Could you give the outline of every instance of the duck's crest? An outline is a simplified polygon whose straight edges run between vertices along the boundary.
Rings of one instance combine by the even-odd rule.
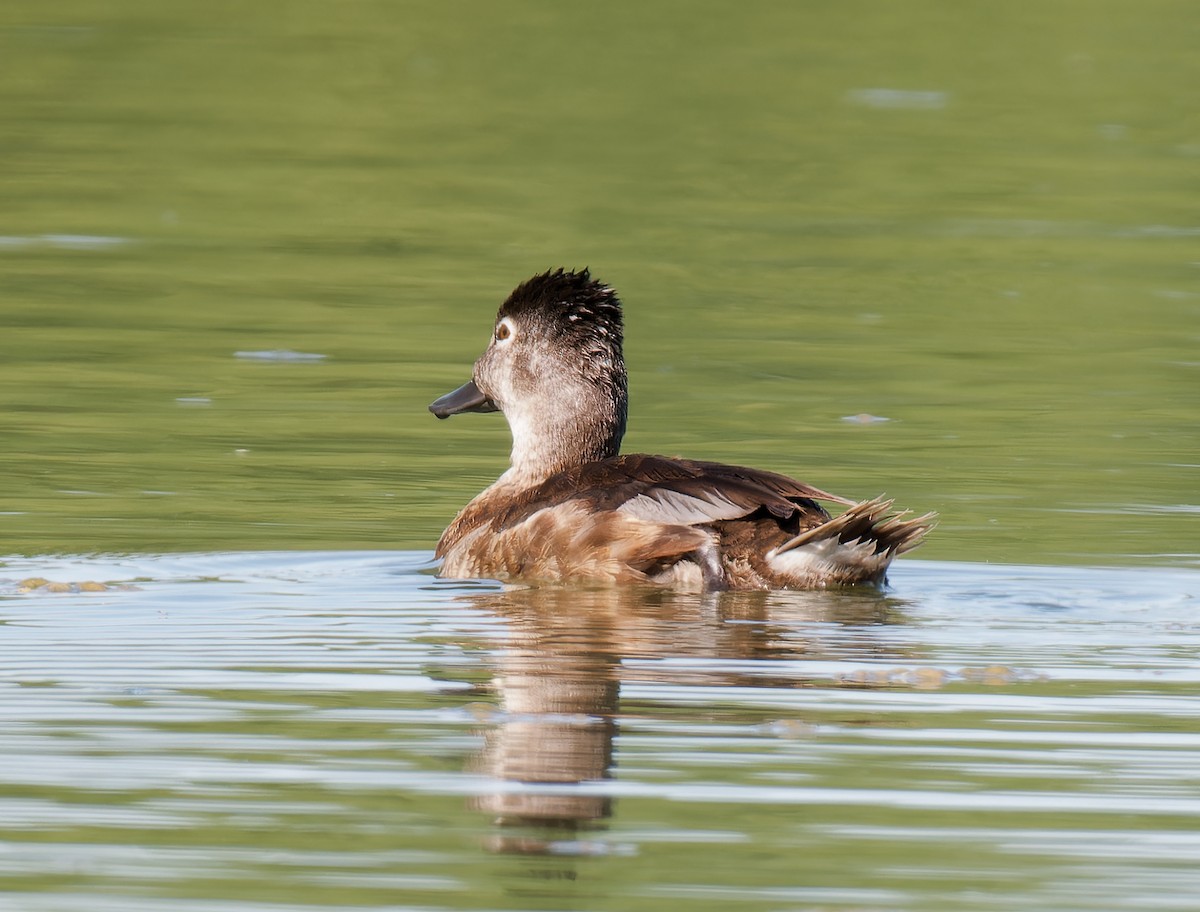
[[[560,267],[535,276],[518,286],[509,296],[500,309],[497,319],[526,315],[536,318],[544,327],[557,329],[566,334],[597,333],[619,347],[622,341],[623,321],[620,300],[613,288],[592,278],[588,269],[568,271]]]

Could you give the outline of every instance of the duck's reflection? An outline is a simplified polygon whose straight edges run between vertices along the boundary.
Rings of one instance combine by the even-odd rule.
[[[500,700],[501,715],[485,733],[485,746],[471,766],[498,781],[497,789],[474,799],[478,808],[492,816],[498,827],[489,844],[494,851],[533,854],[582,850],[581,832],[599,827],[612,812],[611,798],[597,790],[571,787],[612,778],[622,686],[630,683],[791,688],[812,682],[801,659],[901,658],[884,631],[901,617],[899,603],[873,590],[779,593],[745,592],[694,594],[625,588],[588,589],[547,587],[515,589],[468,597],[477,606],[507,619],[508,638],[494,650],[492,683]]]
[[[541,622],[526,615],[513,627],[511,640],[498,654],[492,683],[501,700],[502,722],[485,732],[485,746],[475,761],[478,770],[506,783],[573,784],[610,777],[619,693],[619,659],[598,626],[576,626],[547,606]],[[528,824],[571,830],[586,828],[610,815],[611,803],[608,797],[544,790],[499,791],[476,798],[478,808],[493,815],[499,825]],[[497,840],[495,848],[523,852],[545,850],[543,840],[512,834]],[[522,597],[495,607],[504,612],[526,602]]]

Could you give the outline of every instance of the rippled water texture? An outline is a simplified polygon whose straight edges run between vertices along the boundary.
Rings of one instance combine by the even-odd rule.
[[[407,553],[299,553],[12,562],[4,567],[0,779],[0,910],[148,909],[650,909],[683,902],[697,909],[1194,909],[1200,885],[1200,669],[1200,574],[901,562],[889,593],[650,595],[629,590],[515,589],[437,582],[422,569],[426,555]],[[31,575],[56,583],[105,582],[107,591],[51,592]]]
[[[853,498],[887,494],[944,519],[922,558],[1069,564],[1191,563],[1200,549],[1200,396],[1200,107],[1200,14],[1192,0],[1062,0],[1038,6],[964,2],[558,4],[354,0],[332,15],[327,0],[232,4],[8,0],[0,6],[0,329],[0,554],[430,547],[454,510],[504,469],[509,440],[498,415],[434,422],[425,406],[466,379],[500,301],[524,277],[553,266],[589,266],[625,299],[631,398],[629,449],[759,465]]]

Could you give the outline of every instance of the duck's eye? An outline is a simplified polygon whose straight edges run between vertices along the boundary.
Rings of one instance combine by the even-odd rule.
[[[506,318],[499,323],[495,330],[495,341],[502,342],[509,340],[513,335],[513,328],[509,320]]]

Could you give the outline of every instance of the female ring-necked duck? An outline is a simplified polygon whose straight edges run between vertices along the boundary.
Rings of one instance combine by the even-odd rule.
[[[443,577],[641,582],[698,589],[806,589],[882,581],[892,558],[917,546],[933,525],[936,516],[889,512],[893,502],[879,498],[856,503],[779,474],[750,468],[652,455],[617,455],[626,426],[627,389],[621,305],[615,291],[583,271],[556,270],[533,277],[516,288],[500,308],[489,345],[474,365],[473,379],[428,407],[439,419],[465,412],[503,412],[513,436],[511,467],[464,508],[445,531],[436,547]],[[832,519],[817,500],[847,505],[846,512]]]

